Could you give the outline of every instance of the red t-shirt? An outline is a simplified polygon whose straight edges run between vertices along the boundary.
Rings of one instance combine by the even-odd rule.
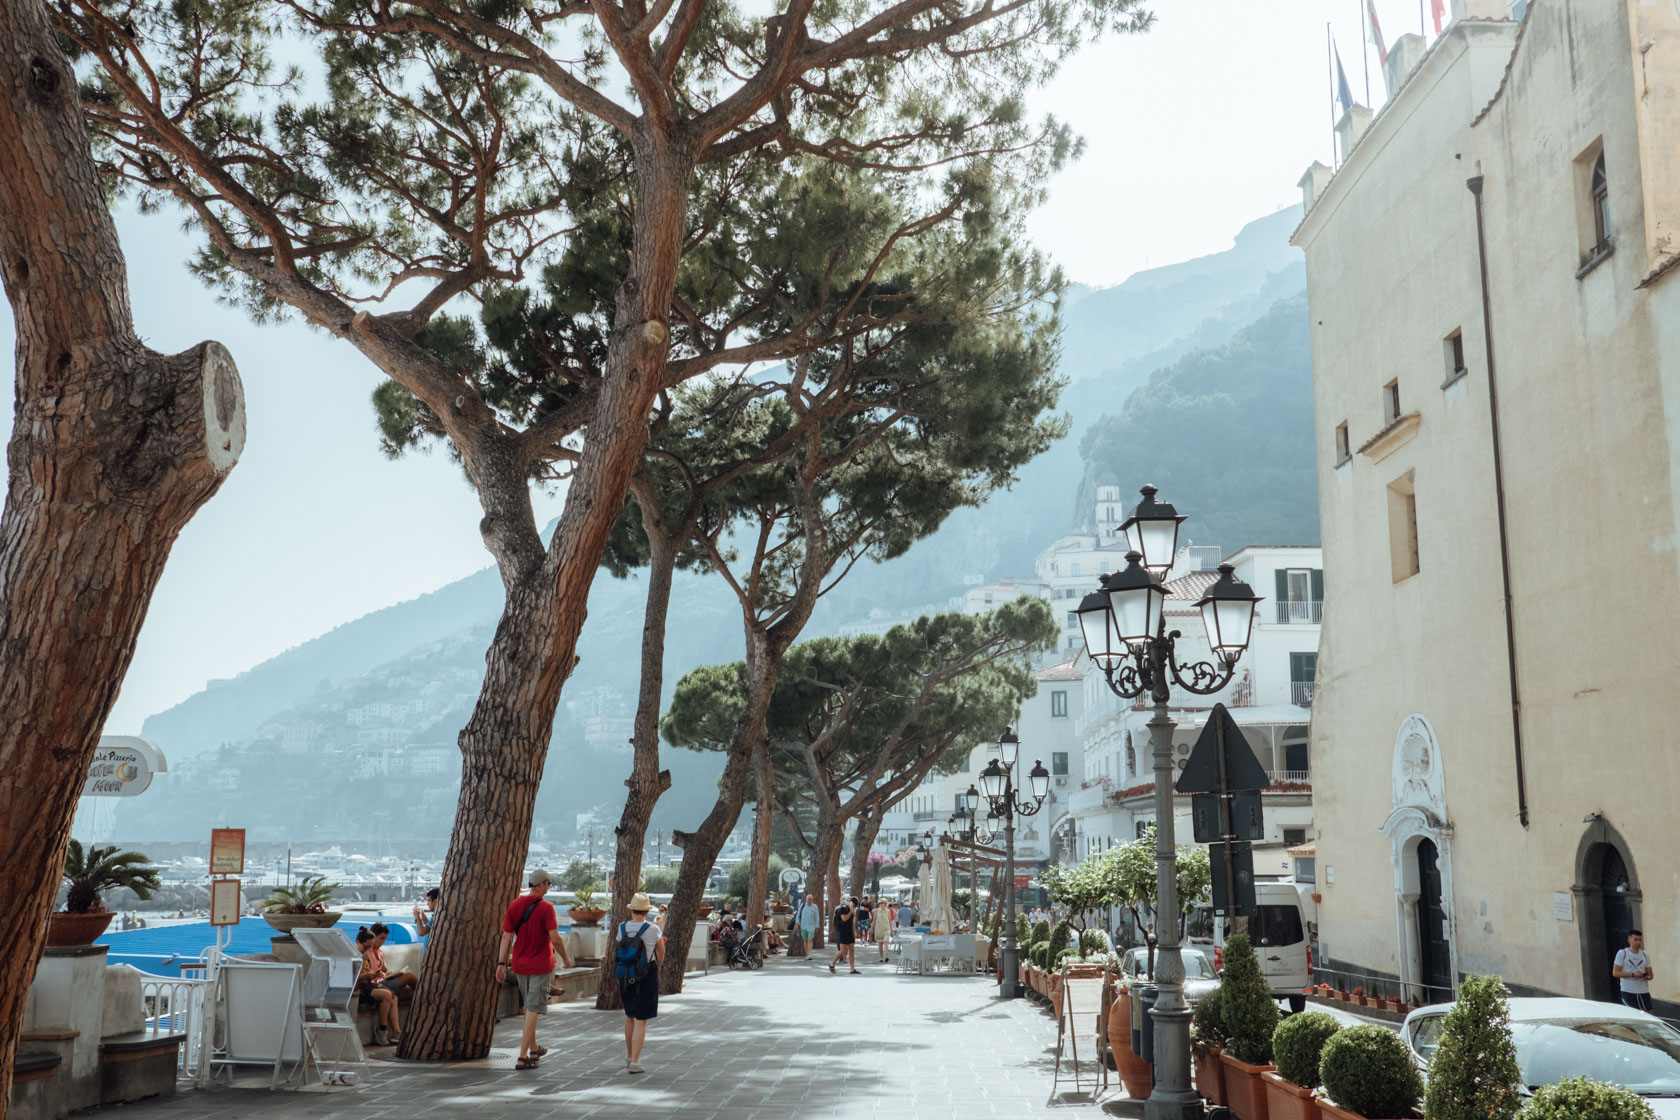
[[[556,909],[546,900],[538,902],[536,909],[521,927],[520,920],[531,903],[530,895],[521,895],[510,904],[504,916],[503,933],[514,932],[519,925],[512,950],[510,968],[517,975],[542,975],[555,971],[556,958],[548,935],[558,927]]]

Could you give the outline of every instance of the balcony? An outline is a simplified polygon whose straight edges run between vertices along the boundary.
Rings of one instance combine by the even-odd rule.
[[[1310,708],[1313,703],[1315,683],[1297,681],[1291,683],[1291,695],[1292,703],[1302,708]]]
[[[1275,623],[1282,625],[1321,625],[1323,603],[1319,600],[1276,600],[1275,605]]]

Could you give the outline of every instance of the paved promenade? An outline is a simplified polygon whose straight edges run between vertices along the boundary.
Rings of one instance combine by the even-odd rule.
[[[1050,1100],[1057,1024],[1049,1014],[1025,1000],[999,1001],[994,983],[980,978],[897,976],[889,966],[865,962],[863,976],[837,975],[805,960],[772,959],[764,971],[691,977],[685,995],[663,999],[642,1059],[646,1075],[625,1075],[621,1015],[578,1004],[555,1005],[538,1030],[550,1052],[534,1072],[513,1069],[519,1021],[498,1024],[495,1050],[487,1061],[439,1066],[377,1060],[393,1051],[373,1051],[375,1075],[365,1087],[327,1092],[270,1092],[265,1089],[219,1088],[121,1108],[127,1118],[304,1120],[310,1118],[418,1120],[449,1117],[577,1118],[635,1115],[639,1120],[680,1115],[687,1120],[805,1120],[816,1117],[907,1120],[972,1120],[984,1117],[1141,1115],[1141,1103],[1128,1101],[1116,1082],[1099,1102],[1087,1095]]]

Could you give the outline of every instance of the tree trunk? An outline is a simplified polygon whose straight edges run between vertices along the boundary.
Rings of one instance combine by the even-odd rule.
[[[858,817],[854,839],[852,864],[850,875],[850,893],[860,896],[864,894],[869,872],[869,858],[883,822],[886,809],[884,801],[878,810],[864,813]]]
[[[629,274],[619,288],[601,395],[590,413],[588,449],[573,478],[551,545],[528,576],[517,559],[498,554],[508,598],[487,658],[487,670],[477,707],[458,739],[463,753],[462,787],[442,880],[439,922],[428,950],[427,977],[406,1022],[398,1057],[427,1060],[475,1060],[488,1055],[494,1026],[493,962],[501,916],[520,884],[537,792],[563,682],[573,669],[590,587],[648,437],[647,421],[668,357],[667,317],[675,282],[691,165],[643,133],[632,138],[637,168],[637,207]],[[505,488],[517,483],[530,509],[526,465],[512,464],[507,478],[474,477],[487,511],[519,505]],[[521,535],[508,533],[488,511],[480,530],[490,548]]]
[[[820,946],[829,930],[832,912],[839,905],[839,885],[837,875],[831,873],[837,862],[839,853],[843,845],[843,822],[831,805],[820,803],[811,853],[811,869],[807,886],[808,892],[814,894],[821,919],[815,944]]]
[[[769,861],[771,852],[771,831],[775,812],[774,791],[774,767],[768,742],[762,740],[756,748],[754,757],[756,810],[749,889],[746,910],[750,922],[756,922],[768,912],[767,902]]]
[[[645,837],[656,801],[671,785],[670,772],[659,770],[659,721],[662,703],[664,650],[671,590],[677,547],[656,523],[658,511],[645,502],[641,504],[644,527],[650,548],[638,704],[633,727],[633,760],[621,820],[617,828],[618,846],[614,869],[609,929],[629,918],[628,903],[640,883]],[[610,1010],[622,1008],[610,951],[603,959],[596,1008]]]
[[[667,942],[666,957],[661,970],[661,994],[675,994],[681,992],[686,957],[695,932],[698,910],[713,864],[737,821],[744,801],[750,753],[733,751],[728,754],[715,805],[694,833],[673,832],[673,841],[683,849],[683,856],[665,927]]]
[[[230,355],[212,341],[171,357],[151,352],[133,331],[125,264],[84,133],[75,80],[41,4],[15,1],[0,5],[0,272],[14,315],[17,337],[14,429],[8,451],[8,489],[0,526],[0,796],[0,898],[0,959],[8,963],[0,982],[0,1117],[6,1112],[22,1011],[44,940],[47,914],[55,900],[71,822],[99,732],[114,703],[155,587],[178,533],[218,488],[244,447],[245,419],[242,387]]]

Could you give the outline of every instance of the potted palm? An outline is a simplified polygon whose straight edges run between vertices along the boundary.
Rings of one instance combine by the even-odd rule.
[[[78,840],[70,839],[68,846],[62,876],[67,886],[65,909],[50,916],[47,940],[48,947],[90,946],[107,928],[114,916],[103,904],[100,893],[109,889],[125,888],[133,890],[141,901],[150,900],[152,891],[160,888],[158,873],[145,854],[120,850],[114,845],[103,847],[95,845],[84,848]]]
[[[1262,1074],[1271,1120],[1319,1120],[1320,1111],[1313,1094],[1320,1084],[1319,1067],[1323,1046],[1341,1027],[1335,1018],[1323,1012],[1309,1012],[1290,1016],[1279,1024],[1274,1034],[1273,1051],[1276,1070]]]
[[[1260,1074],[1272,1068],[1272,1044],[1280,1013],[1247,935],[1239,933],[1229,939],[1224,950],[1224,967],[1220,988],[1224,1024],[1229,1037],[1221,1056],[1226,1104],[1240,1120],[1268,1120],[1267,1097]]]
[[[340,884],[326,882],[324,875],[303,877],[294,888],[276,886],[262,904],[264,920],[272,927],[287,937],[296,928],[328,928],[335,924],[343,913],[327,909],[333,893]]]
[[[601,884],[595,883],[576,889],[573,893],[576,904],[568,910],[568,915],[575,926],[590,928],[598,926],[601,920],[606,914],[606,910],[593,905],[596,893],[603,888]]]
[[[1368,1024],[1341,1029],[1327,1041],[1321,1053],[1320,1072],[1324,1096],[1319,1099],[1320,1115],[1325,1120],[1409,1120],[1417,1115],[1417,1105],[1423,1093],[1422,1079],[1400,1037],[1386,1026]]]
[[[788,913],[791,909],[789,892],[785,890],[778,890],[771,894],[771,912],[779,915]]]

